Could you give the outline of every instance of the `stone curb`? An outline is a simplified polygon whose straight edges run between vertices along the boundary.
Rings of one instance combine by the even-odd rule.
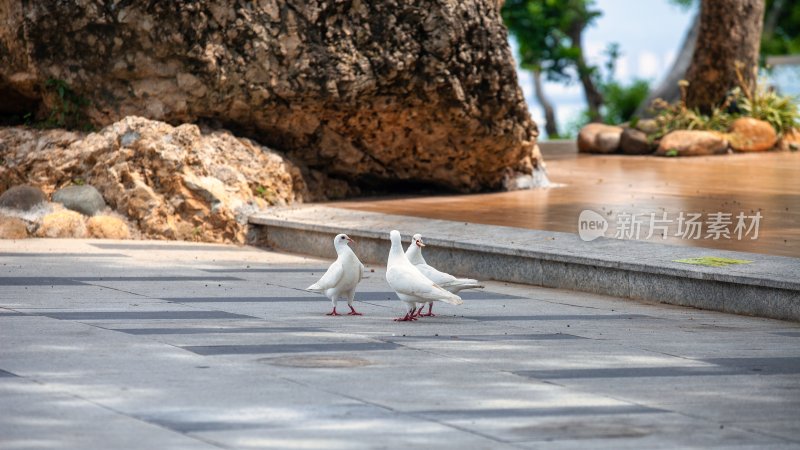
[[[602,238],[592,242],[583,242],[574,234],[485,225],[373,213],[316,206],[272,210],[250,216],[250,243],[291,252],[330,258],[335,257],[330,239],[336,234],[344,232],[357,240],[356,251],[362,261],[384,265],[389,246],[388,231],[399,228],[406,244],[411,234],[421,231],[426,243],[425,256],[429,263],[450,273],[482,279],[489,279],[579,291],[778,319],[800,321],[800,259],[639,241],[624,241]],[[714,256],[754,261],[750,264],[720,268],[697,266],[672,262],[677,259]]]

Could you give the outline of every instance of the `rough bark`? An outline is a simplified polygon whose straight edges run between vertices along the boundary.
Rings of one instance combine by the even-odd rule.
[[[710,112],[714,107],[723,103],[726,96],[732,89],[743,84],[742,88],[752,91],[756,81],[756,74],[764,12],[764,0],[704,0],[701,4],[698,43],[685,79],[690,83],[687,94],[687,105],[692,108],[698,108],[704,112]]]
[[[645,101],[640,105],[635,114],[638,117],[646,117],[652,115],[649,111],[651,105],[654,100],[659,98],[671,103],[680,99],[680,89],[678,83],[685,78],[688,69],[692,59],[697,41],[700,23],[699,18],[696,14],[687,33],[684,38],[681,48],[674,62],[667,75],[656,89],[652,90]]]
[[[604,101],[603,97],[595,85],[592,75],[592,71],[585,59],[583,50],[582,39],[583,30],[586,25],[582,23],[575,23],[569,33],[573,46],[579,47],[579,51],[575,61],[579,79],[583,88],[587,103],[589,115],[592,122],[600,122],[602,118],[600,110],[603,105]]]
[[[557,120],[555,114],[554,107],[545,94],[543,88],[540,71],[537,70],[532,72],[534,85],[534,90],[537,100],[543,109],[545,117],[545,129],[549,138],[553,139],[559,136]]]
[[[0,96],[13,94],[23,99],[5,112],[23,112],[38,103],[42,115],[58,101],[44,86],[49,77],[64,80],[74,91],[92,102],[86,112],[95,126],[107,125],[132,114],[171,123],[200,122],[229,128],[285,153],[310,167],[354,184],[384,186],[389,183],[433,183],[464,191],[502,188],[507,180],[541,165],[534,142],[537,134],[518,85],[507,38],[495,0],[442,1],[408,0],[363,1],[273,0],[200,0],[99,2],[91,0],[44,2],[0,0]]]

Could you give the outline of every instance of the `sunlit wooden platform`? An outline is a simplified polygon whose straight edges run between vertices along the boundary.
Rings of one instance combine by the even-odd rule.
[[[592,155],[560,152],[552,155],[545,153],[549,177],[558,186],[547,189],[487,194],[392,198],[374,198],[331,203],[331,206],[367,211],[562,232],[577,232],[579,214],[586,208],[601,213],[609,222],[608,238],[613,236],[621,214],[637,215],[643,223],[640,239],[646,239],[651,212],[661,219],[666,212],[671,223],[664,239],[658,234],[648,240],[656,242],[787,256],[800,257],[800,152],[776,152],[760,154],[743,154],[690,158],[662,158],[646,156]],[[730,238],[708,239],[705,225],[700,239],[691,239],[675,235],[678,231],[678,216],[682,213],[701,213],[704,221],[713,213],[731,214]],[[754,230],[740,240],[735,233],[736,215],[754,216],[759,211],[761,216],[757,239],[751,239]]]

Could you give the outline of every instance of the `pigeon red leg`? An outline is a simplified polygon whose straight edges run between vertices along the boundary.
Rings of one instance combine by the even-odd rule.
[[[403,317],[394,319],[394,321],[412,321],[417,320],[417,319],[413,317],[413,313],[410,311]]]
[[[362,313],[358,313],[352,306],[353,305],[348,305],[351,310],[351,312],[347,314],[350,315],[359,315],[357,316],[363,315]]]
[[[428,313],[426,314],[420,314],[421,317],[435,317],[436,315],[432,313],[432,303],[431,303],[427,306],[429,306]],[[423,308],[420,308],[421,311],[424,307],[424,305]]]
[[[331,316],[336,316],[340,315],[336,312],[336,307],[333,307],[333,309],[331,313],[326,314],[326,315]]]

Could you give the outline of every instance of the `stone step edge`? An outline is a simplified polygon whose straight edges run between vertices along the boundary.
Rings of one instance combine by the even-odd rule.
[[[433,266],[446,267],[453,273],[463,276],[599,294],[737,314],[800,322],[800,290],[795,283],[789,283],[784,280],[773,280],[778,287],[766,285],[751,277],[730,275],[723,277],[716,273],[709,273],[703,268],[695,270],[679,270],[647,264],[622,263],[584,256],[471,244],[454,240],[427,238],[426,258]],[[248,244],[325,258],[335,258],[330,240],[334,234],[346,232],[358,241],[357,252],[363,262],[384,265],[389,248],[388,233],[350,227],[334,226],[300,220],[270,217],[262,214],[250,218]],[[720,252],[740,256],[748,254],[736,252]],[[765,255],[757,255],[763,260]]]
[[[652,263],[637,261],[610,260],[598,255],[582,255],[554,250],[538,250],[527,248],[478,244],[450,239],[432,237],[425,237],[426,244],[435,247],[483,253],[490,253],[564,263],[576,264],[677,277],[685,277],[695,279],[787,290],[800,292],[800,278],[795,282],[759,276],[749,276],[745,274],[715,272],[704,266],[689,266],[685,269],[670,267],[661,267]],[[269,226],[325,233],[331,236],[344,232],[353,236],[388,241],[388,233],[384,231],[377,231],[296,221],[290,219],[265,217],[262,213],[249,217],[250,225]],[[554,236],[567,235],[567,233],[537,231],[537,233],[553,234]],[[638,245],[667,245],[641,242],[637,242]],[[328,254],[311,252],[316,256],[328,256]],[[759,254],[755,257],[762,259],[767,255]],[[748,253],[736,252],[738,257]],[[474,226],[482,226],[479,224],[470,224]]]

